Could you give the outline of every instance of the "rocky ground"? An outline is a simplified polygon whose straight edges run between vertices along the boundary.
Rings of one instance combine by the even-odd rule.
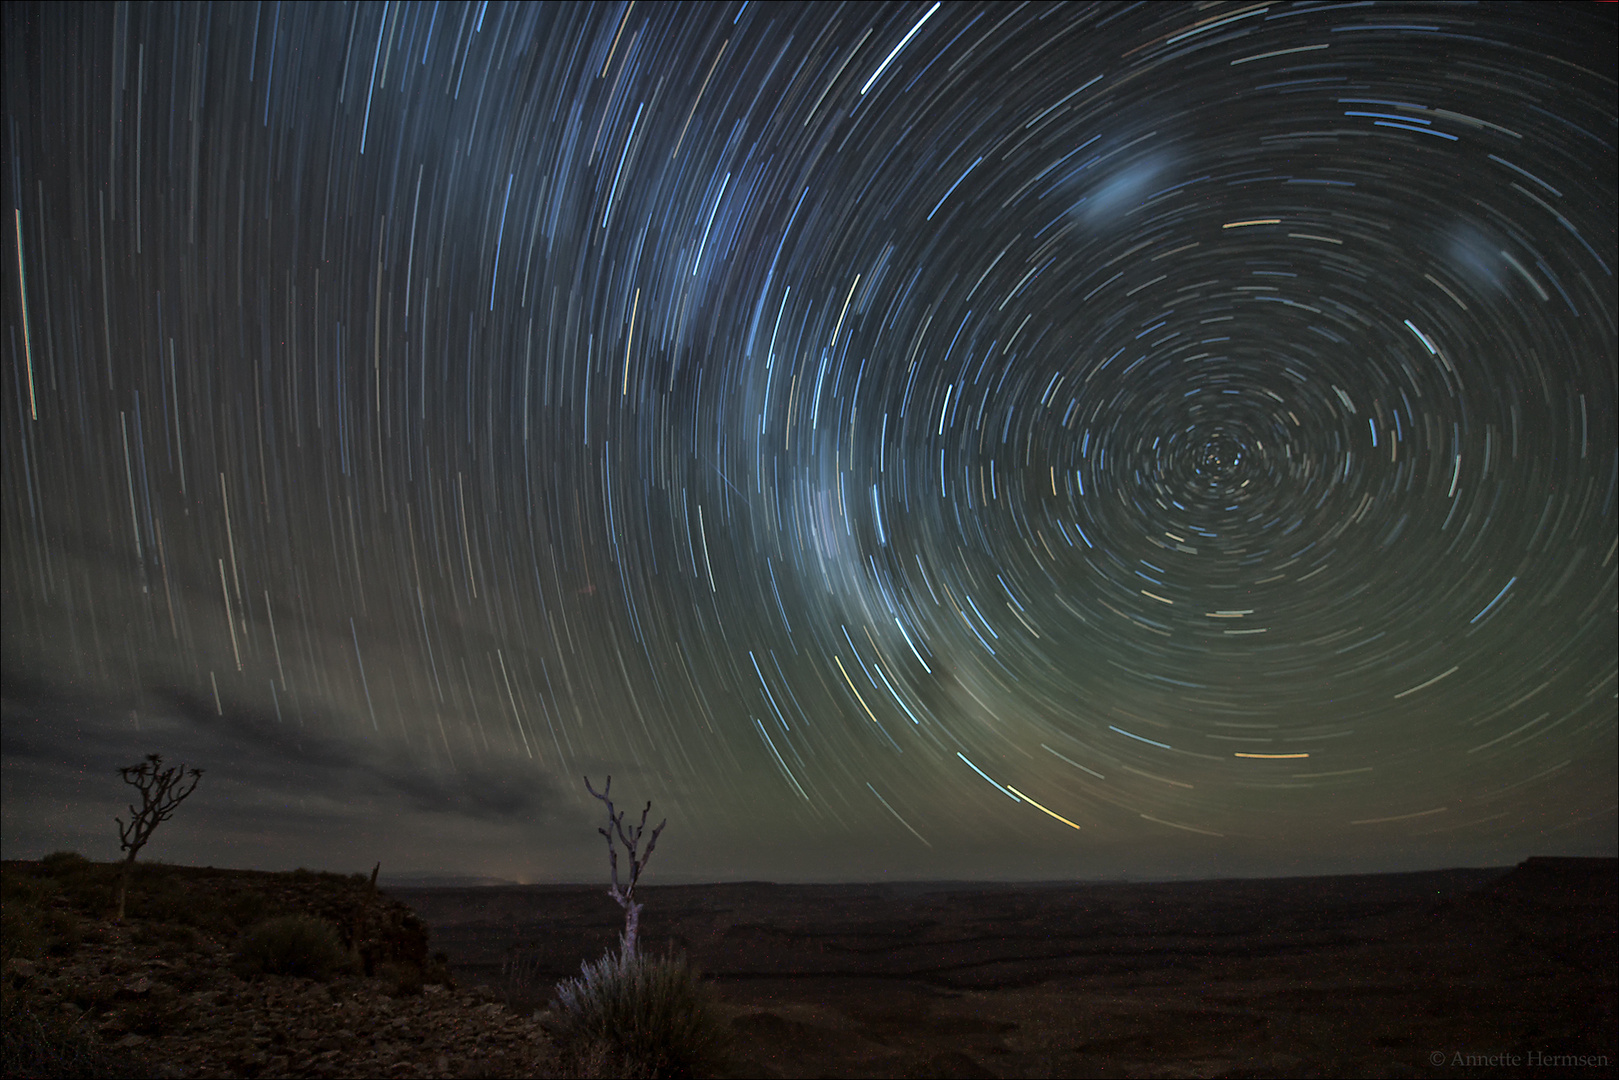
[[[110,929],[70,964],[10,960],[5,973],[14,986],[29,992],[32,1011],[86,1026],[100,1039],[110,1075],[163,1077],[492,1077],[553,1075],[556,1059],[535,1021],[512,1014],[488,993],[464,993],[431,983],[413,995],[399,995],[388,980],[357,978],[321,983],[310,979],[270,976],[246,983],[215,962],[215,945],[206,942],[184,970],[129,942],[129,934]],[[89,1011],[77,1004],[88,985],[100,998]]]
[[[364,878],[162,868],[157,887],[131,895],[130,917],[120,924],[105,917],[107,893],[95,879],[31,891],[19,887],[17,879],[54,882],[37,864],[5,863],[8,954],[4,967],[8,1075],[70,1074],[164,1077],[491,1077],[556,1075],[556,1054],[531,1015],[516,1015],[488,989],[463,990],[428,953],[428,931],[407,907],[369,890]],[[244,978],[231,968],[242,926],[281,913],[314,914],[337,926],[354,956],[354,970],[328,980],[269,975]],[[50,1048],[33,1061],[15,1060],[19,1044]],[[39,917],[31,927],[17,917],[29,903]],[[79,871],[79,878],[96,878],[94,867]]]

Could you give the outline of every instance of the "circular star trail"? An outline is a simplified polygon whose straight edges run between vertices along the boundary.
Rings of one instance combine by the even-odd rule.
[[[594,813],[578,775],[607,772],[669,814],[697,876],[1045,876],[1427,865],[1612,848],[1615,741],[1615,100],[1613,14],[1561,7],[1377,5],[475,4],[9,7],[6,14],[5,648],[9,699],[70,698],[105,724],[8,711],[7,754],[38,785],[82,737],[135,748],[146,729],[242,778],[233,805],[298,827],[402,813],[441,831],[425,866],[532,868],[509,845]],[[39,812],[8,779],[8,836]]]

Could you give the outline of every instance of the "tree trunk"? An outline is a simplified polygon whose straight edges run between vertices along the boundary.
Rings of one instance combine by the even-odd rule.
[[[138,848],[132,848],[123,864],[116,895],[116,916],[115,921],[120,923],[124,920],[128,886],[132,875],[133,864],[137,854]]]
[[[635,955],[637,950],[638,926],[642,904],[632,901],[626,907],[626,924],[622,942],[622,955],[626,961]]]

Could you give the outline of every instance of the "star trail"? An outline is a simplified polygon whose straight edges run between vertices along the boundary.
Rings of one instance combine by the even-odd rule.
[[[480,3],[7,5],[5,17],[4,830],[8,858],[70,847],[110,859],[117,768],[155,749],[209,773],[159,858],[267,868],[313,865],[580,879],[600,870],[585,772],[670,816],[664,880],[1191,876],[1502,864],[1530,854],[1612,854],[1616,843],[1615,17],[1601,6]]]

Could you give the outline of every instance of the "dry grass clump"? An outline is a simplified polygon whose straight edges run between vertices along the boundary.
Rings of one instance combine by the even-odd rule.
[[[687,1077],[716,1068],[726,1048],[728,1032],[710,989],[682,954],[655,958],[620,951],[607,953],[599,962],[582,964],[582,976],[557,984],[555,1001],[546,1018],[546,1026],[556,1041],[564,1071],[577,1076]]]
[[[77,1077],[94,1078],[127,1076],[130,1072],[129,1062],[118,1059],[105,1048],[92,1030],[82,1021],[76,1022],[65,1017],[36,1011],[8,986],[5,991],[0,1032],[4,1046],[0,1053],[0,1075],[10,1077],[61,1078]]]
[[[335,928],[325,921],[308,915],[284,915],[264,921],[242,936],[233,969],[246,979],[258,975],[285,975],[325,980],[351,967],[350,958],[342,946]]]

